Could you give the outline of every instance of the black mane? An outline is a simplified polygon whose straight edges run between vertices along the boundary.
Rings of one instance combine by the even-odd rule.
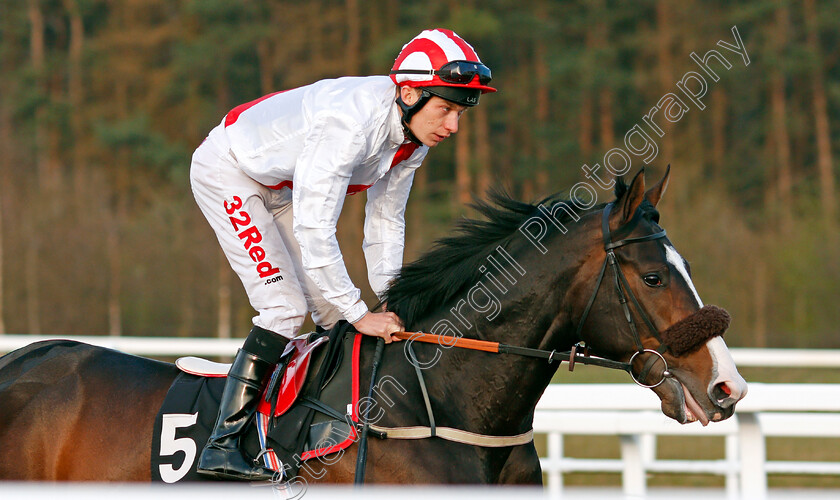
[[[484,216],[483,220],[463,218],[456,223],[453,235],[437,240],[429,251],[415,261],[404,266],[384,294],[383,301],[387,303],[388,310],[395,312],[404,322],[407,330],[411,330],[418,321],[472,286],[482,277],[479,268],[485,261],[486,257],[500,245],[504,248],[517,233],[519,227],[532,217],[545,217],[539,206],[553,207],[560,203],[574,213],[579,212],[574,204],[556,194],[548,197],[534,204],[514,200],[508,194],[498,191],[490,191],[487,201],[477,200],[471,206]],[[616,199],[629,189],[623,179],[617,179],[615,187]],[[573,220],[564,210],[557,210],[554,217],[562,224]],[[602,203],[591,210],[603,208]]]

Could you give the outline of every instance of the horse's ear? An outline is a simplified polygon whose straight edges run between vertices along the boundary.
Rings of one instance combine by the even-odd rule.
[[[640,205],[645,198],[645,190],[644,167],[634,176],[629,187],[620,200],[617,200],[616,205],[621,207],[620,213],[621,217],[618,223],[618,227],[630,221]]]
[[[662,179],[655,185],[650,188],[645,194],[645,198],[655,207],[658,203],[666,190],[669,182],[670,164],[668,164],[666,171]]]

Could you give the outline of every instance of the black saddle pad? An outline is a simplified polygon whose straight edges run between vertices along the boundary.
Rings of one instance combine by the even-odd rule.
[[[353,367],[358,367],[358,343],[349,323],[341,322],[327,334],[330,338],[326,348],[322,348],[313,355],[311,367],[299,399],[287,412],[269,423],[262,437],[282,466],[286,477],[294,477],[304,461],[342,448],[330,448],[332,444],[345,443],[345,448],[355,436],[353,420],[358,420],[346,414],[349,405],[356,406],[353,395],[358,393],[358,387],[353,391]],[[151,454],[151,480],[169,483],[211,479],[196,473],[198,458],[214,426],[225,381],[225,377],[205,377],[181,373],[172,384],[155,420]],[[246,455],[253,458],[258,456],[262,449],[255,419],[241,438],[241,447]]]

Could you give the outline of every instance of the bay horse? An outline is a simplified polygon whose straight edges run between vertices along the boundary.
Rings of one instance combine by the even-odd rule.
[[[694,288],[686,261],[678,254],[658,223],[656,206],[666,188],[669,174],[646,191],[643,170],[629,184],[617,179],[614,202],[596,205],[550,197],[537,204],[522,203],[499,194],[475,205],[486,219],[462,221],[457,233],[441,240],[425,256],[405,266],[386,293],[387,308],[403,319],[407,331],[420,331],[494,342],[546,352],[570,349],[582,340],[594,355],[626,364],[635,380],[657,393],[664,414],[682,423],[719,421],[730,417],[747,390],[721,336],[729,321],[714,323]],[[0,479],[43,480],[149,481],[153,420],[178,371],[174,365],[98,347],[66,341],[48,341],[27,346],[0,358]],[[436,424],[490,436],[512,436],[528,432],[536,405],[559,364],[516,354],[496,354],[435,344],[406,341],[387,345],[378,370],[409,389],[389,403],[379,424],[394,427],[427,424],[427,407],[417,383],[417,371],[422,373]],[[408,440],[370,438],[365,480],[371,483],[542,483],[541,471],[533,441],[515,446],[483,447],[436,438]],[[301,469],[301,477],[308,482],[353,482],[357,443],[335,458]],[[373,339],[362,346],[362,363],[372,362]]]

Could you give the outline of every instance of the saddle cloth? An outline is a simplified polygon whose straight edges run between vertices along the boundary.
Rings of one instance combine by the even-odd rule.
[[[349,323],[341,322],[328,332],[311,334],[308,338],[294,341],[297,352],[290,361],[274,401],[266,401],[265,393],[259,403],[254,425],[250,425],[239,442],[246,456],[259,457],[267,467],[293,478],[304,461],[345,449],[357,439],[356,429],[359,394],[359,358],[362,336],[352,331]],[[152,480],[170,483],[209,479],[195,472],[197,460],[210,435],[216,419],[228,365],[193,358],[176,363],[183,369],[170,388],[156,418],[152,437],[151,470]],[[269,416],[273,405],[275,409],[273,418]],[[267,391],[274,385],[269,381]]]

